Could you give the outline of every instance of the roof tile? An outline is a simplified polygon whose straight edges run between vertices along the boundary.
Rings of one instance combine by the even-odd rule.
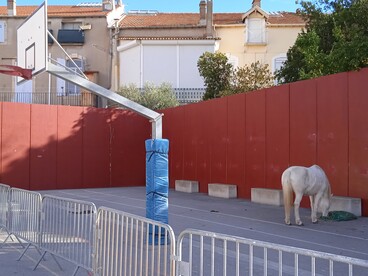
[[[97,17],[106,16],[108,13],[108,11],[103,11],[101,6],[93,6],[89,7],[83,6],[77,6],[53,5],[47,7],[48,11],[48,16],[51,17]],[[37,6],[16,6],[16,17],[27,17],[39,7]],[[6,6],[0,6],[0,16],[8,16],[8,11]]]

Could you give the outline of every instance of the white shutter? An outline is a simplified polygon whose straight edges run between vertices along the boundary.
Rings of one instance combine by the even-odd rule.
[[[6,42],[5,41],[5,23],[4,21],[0,21],[0,43]]]
[[[57,93],[58,96],[62,96],[65,95],[65,81],[63,79],[57,78],[57,85],[56,89]],[[58,64],[63,65],[61,66],[65,66],[65,62],[66,63],[64,59],[58,58],[57,60]]]
[[[247,42],[252,43],[264,43],[265,41],[265,19],[253,18],[248,20],[248,24],[247,28],[248,32],[248,38]]]

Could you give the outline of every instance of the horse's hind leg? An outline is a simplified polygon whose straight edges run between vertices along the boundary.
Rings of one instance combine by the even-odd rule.
[[[303,225],[303,224],[300,218],[299,211],[300,202],[301,202],[303,194],[302,193],[298,194],[300,193],[296,194],[294,204],[295,220],[297,225]]]

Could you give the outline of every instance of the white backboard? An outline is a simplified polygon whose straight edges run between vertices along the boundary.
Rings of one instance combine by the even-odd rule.
[[[38,7],[17,29],[17,65],[23,68],[32,70],[32,76],[34,76],[46,70],[47,70],[48,54],[47,12],[47,4],[46,1]],[[24,79],[18,76],[17,83],[22,82]]]

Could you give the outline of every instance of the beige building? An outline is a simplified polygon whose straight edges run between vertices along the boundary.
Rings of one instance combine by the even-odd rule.
[[[93,81],[106,88],[111,88],[114,46],[114,20],[122,16],[124,9],[120,1],[101,1],[101,4],[82,4],[75,6],[48,6],[48,28],[58,42],[57,43],[49,37],[48,53],[54,61],[71,69],[77,71],[76,65]],[[49,101],[53,103],[77,105],[97,105],[96,98],[83,91],[77,86],[55,77],[51,76],[45,72],[38,75],[23,85],[17,86],[15,77],[0,74],[0,97],[5,100],[37,103],[37,98],[42,102]],[[0,6],[0,64],[17,65],[16,57],[17,29],[24,20],[36,10],[38,6],[16,6],[16,0],[7,0],[7,6]],[[63,47],[68,56],[59,48],[58,43]]]
[[[273,72],[278,69],[286,59],[286,54],[288,50],[294,43],[298,35],[306,24],[296,13],[286,12],[278,12],[268,13],[261,9],[261,0],[253,0],[251,9],[244,13],[218,13],[214,14],[214,20],[213,24],[215,36],[220,38],[219,51],[226,54],[233,65],[241,67],[245,65],[249,65],[254,62],[259,61],[263,64],[268,64],[270,69]]]
[[[287,12],[268,13],[261,9],[261,0],[248,0],[250,8],[247,12],[231,13],[213,13],[213,0],[200,0],[198,13],[161,13],[157,11],[152,11],[129,13],[120,21],[119,42],[118,48],[120,64],[119,85],[126,85],[132,83],[142,88],[145,82],[149,82],[157,84],[164,82],[170,82],[175,89],[186,88],[204,88],[204,83],[198,72],[197,63],[199,57],[206,51],[212,52],[219,51],[226,54],[233,65],[241,67],[259,61],[263,64],[268,64],[272,72],[278,69],[286,59],[286,54],[288,50],[294,43],[305,24],[301,17],[295,13]]]

